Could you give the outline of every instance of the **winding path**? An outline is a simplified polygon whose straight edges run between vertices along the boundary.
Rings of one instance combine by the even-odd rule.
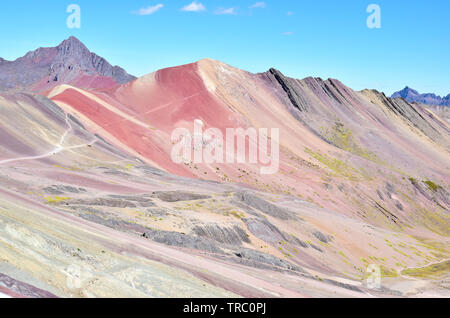
[[[91,146],[97,142],[97,140],[94,140],[89,143],[73,146],[68,147],[64,147],[65,140],[68,134],[74,130],[69,120],[67,112],[65,118],[68,128],[61,137],[58,145],[52,150],[42,155],[32,156],[28,156],[22,157],[3,160],[0,161],[0,165],[9,163],[13,162],[33,160],[44,159],[55,155],[63,151],[76,149]]]

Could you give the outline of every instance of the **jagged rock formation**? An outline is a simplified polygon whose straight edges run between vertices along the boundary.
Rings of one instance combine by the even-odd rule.
[[[135,79],[124,70],[118,66],[112,66],[103,58],[89,51],[84,44],[74,37],[70,37],[56,47],[46,48],[40,48],[34,51],[30,51],[24,56],[13,61],[0,60],[0,91],[15,90],[24,90],[41,91],[58,85],[73,83],[80,87],[89,88],[102,88],[110,86],[114,84],[123,84]]]

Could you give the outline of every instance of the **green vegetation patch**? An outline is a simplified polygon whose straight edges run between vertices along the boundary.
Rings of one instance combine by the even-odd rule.
[[[428,187],[431,191],[436,192],[440,189],[441,189],[443,188],[439,185],[438,185],[431,181],[427,180],[428,181],[424,181],[424,182]]]
[[[422,182],[425,183],[430,191],[435,192],[439,191],[437,190],[443,189],[443,187],[437,184],[432,181],[428,180]],[[419,183],[418,180],[412,177],[409,177],[408,179],[413,185],[417,185]]]
[[[377,163],[381,163],[380,162],[379,158],[373,153],[361,147],[355,140],[354,134],[350,129],[346,128],[342,122],[338,121],[331,129],[324,129],[323,134],[329,141],[338,147],[344,150],[352,153],[356,155]]]
[[[414,268],[406,269],[402,271],[402,274],[405,275],[413,277],[428,278],[434,278],[442,276],[446,274],[450,274],[450,260],[448,260],[443,262],[431,265],[426,267],[420,268]]]
[[[323,154],[314,152],[308,148],[305,148],[305,152],[337,174],[345,177],[352,180],[357,180],[358,178],[354,175],[358,171],[346,163],[340,160],[335,158],[331,158]]]
[[[381,276],[386,278],[387,277],[397,277],[398,275],[397,271],[394,269],[390,269],[385,266],[381,265],[380,267],[381,271]]]
[[[44,200],[45,198],[47,204],[57,204],[61,202],[67,201],[73,199],[70,197],[52,196],[48,196],[50,197],[44,197]]]

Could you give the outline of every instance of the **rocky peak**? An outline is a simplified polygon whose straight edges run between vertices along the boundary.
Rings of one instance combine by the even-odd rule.
[[[117,83],[122,84],[135,79],[135,77],[128,74],[121,68],[117,66],[113,66],[103,58],[95,54],[90,52],[88,48],[79,40],[75,37],[72,36],[65,40],[57,47],[58,52],[54,61],[50,67],[52,76],[54,75],[58,77],[63,73],[68,71],[73,72],[83,72],[90,75],[99,75],[113,78]]]
[[[7,62],[1,58],[0,63],[0,90],[21,89],[34,89],[35,85],[39,86],[37,90],[50,88],[55,85],[77,82],[77,78],[83,75],[108,77],[118,84],[123,84],[135,79],[135,77],[130,75],[124,70],[117,66],[112,66],[108,61],[92,52],[79,40],[75,37],[71,36],[55,47],[41,48],[29,52],[24,56],[12,62]],[[45,86],[41,83],[47,83]]]
[[[392,98],[402,98],[406,99],[411,96],[415,96],[420,94],[415,90],[410,88],[411,87],[406,86],[403,90],[397,92],[392,95]]]
[[[435,94],[431,93],[421,94],[416,90],[409,88],[407,85],[403,90],[396,92],[392,95],[392,98],[402,98],[409,102],[415,102],[424,104],[429,105],[446,106],[450,106],[449,100],[449,96],[442,98]]]
[[[91,53],[87,47],[80,41],[75,37],[71,36],[56,47],[60,56],[79,58],[90,55]]]

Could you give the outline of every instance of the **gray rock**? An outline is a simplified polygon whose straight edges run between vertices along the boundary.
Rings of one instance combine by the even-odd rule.
[[[124,208],[136,208],[137,206],[135,203],[128,201],[120,199],[104,198],[95,198],[93,199],[85,199],[71,200],[69,203],[73,205],[78,205],[99,206],[109,207]]]
[[[310,244],[311,247],[316,250],[322,253],[323,253],[323,250],[317,246],[313,244]]]
[[[275,243],[284,240],[282,233],[274,226],[265,220],[249,219],[244,219],[249,231],[255,236],[265,242],[270,243]]]
[[[44,191],[47,193],[55,195],[60,195],[66,193],[73,193],[77,194],[81,193],[85,193],[87,192],[86,189],[82,188],[77,188],[70,186],[57,185],[54,185],[44,188]]]
[[[204,226],[195,226],[192,232],[196,235],[200,237],[205,237],[223,244],[226,244],[236,246],[242,245],[242,242],[250,243],[249,239],[246,232],[238,226],[234,226],[233,228],[229,228],[221,227],[217,225],[208,225]]]
[[[136,202],[138,204],[142,207],[154,207],[157,205],[148,197],[150,196],[144,195],[129,196],[121,195],[110,195],[109,197],[116,199],[128,201],[132,202]]]
[[[309,244],[299,239],[295,236],[291,234],[283,233],[283,236],[288,243],[299,246],[305,248],[309,248]]]
[[[382,201],[384,201],[384,197],[382,192],[379,190],[377,190],[377,193],[379,197]]]
[[[397,200],[395,200],[395,204],[396,208],[400,210],[401,211],[403,211],[403,205]]]
[[[110,218],[102,217],[98,215],[94,214],[79,213],[80,217],[91,222],[97,223],[113,229],[125,232],[131,232],[136,234],[143,233],[148,229],[140,225],[121,220]]]
[[[249,206],[262,212],[273,217],[283,220],[291,220],[296,219],[295,215],[290,211],[284,208],[280,207],[265,200],[255,195],[248,192],[239,192],[234,194],[234,198],[238,201],[242,202]]]
[[[333,240],[333,236],[327,235],[324,234],[319,231],[314,231],[313,234],[318,240],[324,243],[328,243],[332,241]]]
[[[358,292],[362,292],[362,290],[356,286],[348,284],[347,284],[333,280],[329,279],[322,279],[322,281],[333,285],[338,287],[343,288],[354,291]]]
[[[154,191],[153,196],[165,202],[169,202],[174,203],[172,202],[186,201],[190,201],[206,199],[212,198],[210,196],[191,193],[187,192],[177,191],[169,191],[167,192],[155,192]]]
[[[261,264],[264,264],[275,267],[285,270],[291,270],[301,272],[305,271],[300,267],[284,260],[278,258],[274,256],[257,251],[249,249],[240,249],[235,252],[236,256],[240,259],[247,262],[243,264],[249,265],[255,267],[260,267]]]
[[[146,238],[150,239],[156,242],[170,246],[174,246],[194,249],[201,250],[213,253],[223,253],[223,251],[218,247],[216,242],[211,240],[207,238],[188,235],[176,232],[153,230],[146,230],[142,236]]]

